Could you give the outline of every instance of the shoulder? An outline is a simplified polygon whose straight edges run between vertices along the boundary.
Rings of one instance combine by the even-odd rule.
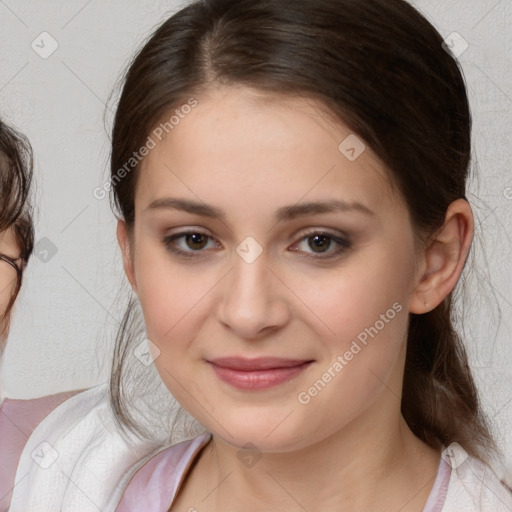
[[[47,510],[114,511],[132,477],[149,457],[163,449],[160,439],[142,439],[134,433],[119,428],[109,400],[108,382],[89,389],[66,400],[48,414],[37,426],[23,448],[16,471],[16,483],[13,490],[9,512],[25,512],[29,510]],[[139,510],[147,510],[143,505]]]
[[[14,484],[16,470],[20,456],[27,441],[38,424],[63,402],[81,392],[76,390],[34,399],[24,400],[5,398],[0,409],[0,459],[2,463],[0,467],[0,511],[6,510],[10,501],[12,488]]]
[[[10,423],[27,438],[34,429],[50,412],[67,399],[79,393],[84,390],[74,390],[60,393],[39,398],[25,400],[23,399],[13,399],[5,398],[0,410],[0,426],[6,426]]]
[[[211,434],[205,433],[190,440],[184,441],[168,447],[149,457],[133,476],[125,490],[116,512],[135,512],[143,509],[148,510],[166,512],[170,506],[181,482],[184,478],[188,469],[201,449],[211,440]]]
[[[478,459],[471,456],[457,443],[453,443],[442,454],[451,467],[451,474],[443,512],[459,511],[463,510],[483,512],[510,512],[512,508],[512,490],[501,481],[491,467]]]

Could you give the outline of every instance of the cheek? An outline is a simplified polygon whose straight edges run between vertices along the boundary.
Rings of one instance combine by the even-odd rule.
[[[183,350],[193,338],[200,321],[199,317],[204,316],[208,301],[208,293],[214,283],[214,279],[194,279],[194,270],[175,264],[168,260],[162,252],[156,248],[144,249],[141,243],[141,250],[136,253],[139,258],[139,262],[135,261],[135,272],[137,284],[137,293],[143,313],[146,326],[146,333],[149,339],[159,348],[163,355],[169,351]]]
[[[10,293],[11,291],[8,286],[8,288],[2,288],[0,291],[0,318],[2,318],[5,313],[6,308],[9,301]],[[2,283],[0,283],[0,286],[2,286]]]
[[[328,338],[337,339],[340,347],[366,329],[377,323],[379,328],[385,322],[386,332],[403,332],[404,326],[394,321],[398,309],[405,310],[414,272],[412,252],[405,247],[393,247],[388,244],[373,244],[344,261],[339,267],[322,273],[315,272],[314,276],[303,277],[299,280],[288,273],[287,280],[295,279],[294,292],[307,306],[310,311],[309,315],[316,331],[323,334]]]
[[[0,318],[2,318],[5,312],[13,294],[15,291],[15,279],[10,275],[0,273]]]
[[[153,258],[147,253],[141,260],[145,263],[136,269],[137,279],[137,291],[144,317],[147,337],[155,344],[159,351],[154,358],[154,364],[163,382],[174,398],[194,417],[200,422],[208,423],[208,416],[203,418],[204,410],[215,411],[219,403],[205,391],[211,386],[204,378],[203,373],[196,371],[198,361],[201,357],[200,346],[193,342],[200,337],[200,330],[208,316],[209,302],[209,292],[218,279],[198,278],[197,273],[180,265],[173,264],[160,255]]]
[[[7,279],[8,280],[2,281],[0,278],[0,357],[4,349],[9,331],[8,328],[9,318],[9,314],[7,318],[4,318],[8,305],[11,299],[12,295],[15,291],[15,285]]]
[[[150,258],[140,259],[145,262],[137,271],[137,292],[144,317],[146,335],[158,349],[154,362],[156,368],[166,386],[175,398],[182,404],[190,403],[190,394],[201,397],[201,391],[194,379],[189,378],[191,372],[187,370],[194,348],[193,341],[197,336],[198,315],[201,311],[201,299],[207,291],[191,281],[184,272],[180,272],[179,268],[164,264],[161,260],[152,262]],[[198,412],[188,410],[194,415]]]
[[[309,297],[312,301],[307,303],[322,320],[322,325],[321,336],[317,336],[319,346],[323,347],[323,356],[316,369],[298,391],[297,399],[310,418],[318,418],[318,429],[324,429],[326,422],[332,425],[333,432],[339,425],[347,424],[369,407],[377,397],[388,398],[393,402],[400,394],[401,372],[400,366],[406,339],[408,315],[405,307],[407,294],[407,279],[391,279],[392,270],[389,266],[390,260],[383,258],[369,265],[362,258],[352,267],[350,272],[341,271],[337,279],[333,277],[337,284],[317,282]]]
[[[397,241],[396,245],[384,244],[375,244],[358,253],[353,259],[348,259],[338,270],[316,279],[305,279],[300,290],[294,290],[304,301],[315,315],[311,317],[325,355],[314,376],[323,381],[334,382],[323,398],[342,399],[345,404],[367,403],[382,387],[396,367],[406,340],[408,317],[406,305],[414,269],[413,251],[406,242],[401,244]],[[353,393],[354,388],[358,390],[358,399]],[[314,385],[314,378],[309,384]]]

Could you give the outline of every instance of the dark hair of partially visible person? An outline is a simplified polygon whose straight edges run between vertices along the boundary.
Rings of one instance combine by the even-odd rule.
[[[33,175],[33,158],[31,145],[26,137],[0,120],[0,232],[13,229],[20,250],[19,255],[22,259],[21,265],[23,270],[32,254],[34,243],[34,228],[32,216],[32,209],[29,203],[29,198]],[[22,284],[22,271],[5,311],[0,319],[5,327],[8,328],[11,311]]]
[[[201,0],[192,2],[160,25],[132,61],[125,76],[113,125],[111,161],[112,206],[131,231],[135,217],[134,200],[139,164],[119,180],[119,172],[167,114],[218,85],[246,86],[273,95],[316,99],[333,119],[352,129],[377,155],[390,171],[391,179],[406,201],[419,243],[425,244],[443,223],[449,204],[465,196],[470,161],[472,121],[463,73],[456,59],[443,48],[443,38],[427,19],[405,0]],[[430,446],[438,448],[457,442],[470,454],[487,462],[489,452],[498,450],[487,419],[483,412],[463,341],[453,327],[452,291],[438,307],[423,315],[410,314],[401,411],[412,432]],[[120,423],[137,432],[137,426],[126,407],[121,383],[124,361],[133,337],[128,328],[134,304],[132,300],[117,336],[111,379],[111,401]]]

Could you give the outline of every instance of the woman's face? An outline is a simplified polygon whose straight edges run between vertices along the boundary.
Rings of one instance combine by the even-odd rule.
[[[204,427],[235,447],[251,442],[263,451],[287,451],[314,444],[351,425],[362,425],[363,420],[383,421],[383,415],[399,416],[409,301],[418,277],[413,232],[408,212],[397,192],[392,191],[383,164],[347,130],[328,121],[312,100],[288,98],[265,102],[248,88],[222,88],[198,99],[198,105],[149,153],[140,172],[135,197],[136,214],[130,258],[125,256],[125,269],[139,297],[159,373],[172,394]],[[280,358],[285,362],[265,361],[271,369],[255,371],[240,368],[244,361],[214,361],[223,358],[241,358],[250,365],[257,358]],[[339,202],[339,210],[318,206],[305,208],[306,203],[328,203]],[[199,234],[180,236],[185,231]],[[124,224],[120,223],[121,244]]]
[[[3,350],[6,337],[7,337],[6,320],[2,321],[5,315],[7,307],[16,288],[17,284],[17,274],[15,269],[8,263],[0,259],[0,352]],[[14,259],[19,257],[19,246],[13,229],[9,227],[6,231],[0,232],[0,253]]]

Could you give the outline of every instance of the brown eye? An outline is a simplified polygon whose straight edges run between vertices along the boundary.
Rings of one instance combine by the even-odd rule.
[[[191,233],[193,234],[189,234],[185,235],[185,243],[189,248],[194,249],[200,249],[204,248],[205,244],[207,241],[207,236],[204,235],[200,233]]]
[[[332,239],[327,236],[323,235],[315,235],[312,237],[308,237],[308,240],[313,243],[309,243],[309,247],[311,247],[316,253],[318,248],[319,252],[323,252],[323,249],[327,248],[331,245]]]
[[[195,257],[195,253],[205,252],[203,250],[206,246],[208,242],[212,237],[205,233],[198,231],[192,231],[192,230],[174,234],[167,237],[163,238],[163,242],[167,250],[172,253],[180,256],[191,257]],[[177,244],[176,241],[183,239],[181,244]],[[177,246],[181,245],[181,247]]]
[[[308,255],[304,257],[316,260],[325,260],[336,257],[351,247],[350,241],[346,238],[342,237],[326,232],[312,231],[304,236],[299,243],[303,245],[306,240],[306,245],[313,253],[313,255],[304,250],[292,249],[298,252],[304,252]],[[328,249],[333,246],[338,247],[333,250]]]
[[[300,239],[299,244],[303,243],[307,240],[307,246],[312,253],[306,250],[292,249],[292,251],[305,253],[305,258],[320,261],[330,259],[340,255],[352,246],[348,239],[326,232],[312,231]],[[209,241],[214,239],[209,235],[203,232],[189,230],[164,237],[162,241],[167,251],[178,256],[190,258],[199,257],[206,247]],[[328,250],[334,246],[335,250]],[[182,240],[181,244],[176,242]]]

